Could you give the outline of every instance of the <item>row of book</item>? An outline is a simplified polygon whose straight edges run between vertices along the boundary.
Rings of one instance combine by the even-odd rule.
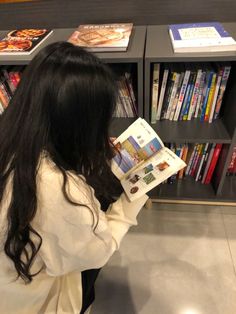
[[[118,84],[119,88],[117,104],[116,109],[114,115],[116,117],[135,117],[138,115],[137,110],[137,105],[131,77],[131,73],[126,72],[121,76],[119,77]],[[24,68],[20,66],[2,66],[0,69],[0,113],[2,113],[7,106],[15,91],[19,83],[21,76],[22,72]]]
[[[171,121],[188,120],[195,118],[201,119],[199,120],[211,123],[211,122],[219,117],[221,107],[223,98],[230,73],[231,65],[227,63],[210,63],[198,64],[200,63],[184,64],[177,63],[175,64],[166,64],[162,70],[159,63],[153,64],[152,81],[151,114],[151,122],[154,123],[158,120],[166,119]]]
[[[222,144],[209,143],[199,144],[198,143],[194,144],[181,144],[177,145],[172,143],[168,145],[171,150],[175,152],[182,160],[184,160],[187,165],[186,167],[168,179],[168,183],[173,183],[177,179],[181,179],[186,176],[192,177],[196,182],[200,182],[203,184],[209,184],[211,181],[218,159],[222,148]]]
[[[2,113],[7,106],[15,91],[19,83],[23,67],[15,66],[2,66],[0,69],[0,113]]]
[[[118,80],[118,88],[119,86],[117,104],[114,114],[115,117],[137,117],[138,115],[137,108],[137,104],[133,86],[131,73],[127,72],[126,72],[120,76]]]
[[[227,175],[230,176],[232,175],[236,175],[236,145],[233,150],[232,157],[231,155],[231,160],[228,168]]]

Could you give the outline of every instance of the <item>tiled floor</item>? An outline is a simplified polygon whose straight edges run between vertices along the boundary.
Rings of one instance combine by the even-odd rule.
[[[120,250],[116,252],[109,262],[102,271],[96,285],[96,299],[91,314],[229,314],[236,314],[236,207],[188,205],[160,204],[156,203],[151,210],[143,209],[138,218],[139,223],[138,227],[133,227],[123,241]]]

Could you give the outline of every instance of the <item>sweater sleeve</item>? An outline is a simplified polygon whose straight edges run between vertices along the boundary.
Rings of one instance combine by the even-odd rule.
[[[38,209],[33,226],[42,238],[42,243],[39,254],[45,265],[46,271],[50,276],[59,276],[76,270],[81,271],[88,269],[99,268],[105,265],[115,250],[119,248],[120,242],[131,226],[137,224],[136,216],[143,206],[148,198],[146,195],[133,202],[129,202],[124,193],[115,203],[111,204],[106,214],[101,210],[100,205],[95,196],[92,188],[87,185],[84,179],[73,176],[69,177],[67,188],[67,192],[71,200],[79,205],[73,204],[67,201],[62,191],[62,175],[55,170],[49,169],[44,169],[45,171],[39,175],[38,192]]]

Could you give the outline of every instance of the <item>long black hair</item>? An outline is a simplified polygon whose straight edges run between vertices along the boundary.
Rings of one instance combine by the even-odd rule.
[[[41,154],[45,150],[63,174],[64,182],[62,189],[66,199],[70,201],[65,188],[67,181],[67,170],[72,170],[78,174],[82,174],[90,185],[94,187],[97,198],[101,201],[111,202],[118,192],[119,188],[118,182],[111,173],[109,162],[113,154],[108,133],[110,123],[116,102],[117,86],[113,75],[109,68],[93,55],[82,49],[66,42],[58,42],[47,46],[40,51],[26,68],[16,92],[0,119],[0,201],[2,201],[7,182],[12,178],[12,193],[11,202],[8,209],[8,227],[7,236],[4,248],[6,254],[13,262],[17,273],[26,283],[31,281],[33,276],[29,271],[42,242],[41,236],[31,227],[31,222],[37,211],[37,193],[36,178]],[[33,233],[39,241],[31,241]]]

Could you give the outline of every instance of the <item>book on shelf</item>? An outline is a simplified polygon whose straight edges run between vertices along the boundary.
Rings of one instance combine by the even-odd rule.
[[[133,87],[131,73],[127,71],[123,72],[125,73],[117,73],[117,80],[118,92],[117,103],[114,114],[112,115],[115,117],[135,117],[138,115],[136,99]]]
[[[234,146],[233,151],[230,162],[227,172],[227,175],[232,176],[230,175],[235,175],[236,173],[236,146]]]
[[[213,143],[180,144],[170,143],[165,145],[169,147],[172,152],[173,152],[180,158],[185,162],[186,166],[177,172],[173,174],[169,179],[168,177],[167,183],[172,184],[176,181],[184,179],[186,177],[191,177],[195,182],[199,182],[203,184],[208,184],[210,183],[218,161],[222,147],[221,143]],[[229,169],[227,175],[229,175]]]
[[[159,137],[149,124],[143,118],[139,118],[132,124],[113,142],[115,146],[115,155],[112,161],[112,171],[120,181],[128,197],[131,201],[139,197],[152,189],[186,166],[185,162],[169,149],[163,143]]]
[[[212,121],[218,118],[220,113],[222,103],[230,73],[231,68],[231,64],[227,62],[217,63],[205,63],[200,64],[198,63],[189,64],[189,63],[183,65],[182,68],[173,64],[166,64],[164,67],[164,72],[160,69],[160,83],[161,81],[160,95],[156,95],[157,99],[159,98],[159,103],[158,101],[156,120],[167,119],[171,121],[189,121],[197,117],[202,122],[212,123]]]
[[[0,115],[6,109],[17,87],[20,80],[22,69],[24,67],[18,66],[11,66],[5,65],[0,68]]]
[[[16,29],[9,32],[8,32],[6,36],[0,40],[0,55],[29,55],[51,35],[53,31],[52,30],[44,29]]]
[[[151,109],[151,123],[156,123],[157,109],[158,99],[159,81],[160,64],[158,63],[154,63],[153,67],[152,84],[152,92]]]
[[[131,34],[133,27],[133,23],[113,23],[111,24],[90,24],[80,25],[71,35],[68,40],[75,45],[86,48],[88,50],[95,52],[107,52],[126,51],[129,43]]]
[[[169,33],[174,52],[177,53],[206,52],[229,51],[236,51],[236,42],[228,32],[224,28],[219,22],[204,22],[202,23],[173,24],[169,25]]]

